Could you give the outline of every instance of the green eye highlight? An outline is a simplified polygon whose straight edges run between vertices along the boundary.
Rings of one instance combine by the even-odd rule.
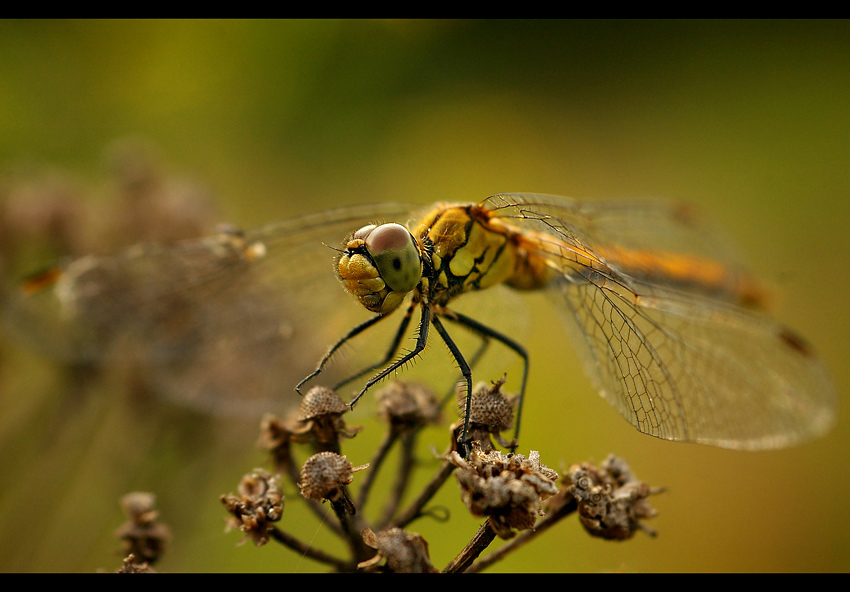
[[[421,261],[418,249],[411,234],[405,227],[398,224],[391,223],[378,226],[371,230],[365,238],[365,246],[374,261],[382,279],[392,291],[403,292],[409,292],[417,285],[421,278]]]

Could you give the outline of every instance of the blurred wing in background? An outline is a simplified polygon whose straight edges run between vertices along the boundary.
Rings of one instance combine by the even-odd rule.
[[[244,232],[225,228],[216,236],[164,246],[139,244],[118,255],[82,257],[28,279],[20,292],[10,297],[3,317],[13,334],[51,355],[77,363],[110,364],[131,363],[140,367],[145,379],[160,393],[200,411],[229,416],[260,417],[264,411],[282,411],[295,400],[294,384],[308,372],[332,342],[351,325],[352,314],[366,314],[342,289],[333,270],[334,247],[359,226],[389,217],[402,220],[411,206],[382,205],[352,207],[288,220]]]

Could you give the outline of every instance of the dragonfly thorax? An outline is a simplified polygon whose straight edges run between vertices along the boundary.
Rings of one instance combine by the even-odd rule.
[[[486,212],[474,204],[444,204],[431,210],[419,223],[414,230],[414,234],[423,245],[431,264],[429,300],[436,305],[446,305],[460,294],[483,289],[503,283],[513,284],[513,279],[523,268],[524,255],[517,247],[515,238],[506,226],[497,228],[488,223]]]

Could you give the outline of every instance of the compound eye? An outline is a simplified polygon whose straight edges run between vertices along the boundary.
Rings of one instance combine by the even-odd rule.
[[[381,277],[391,290],[399,292],[408,292],[415,288],[421,278],[421,261],[418,249],[410,232],[403,226],[393,223],[376,226],[365,236],[365,245],[375,264]]]
[[[376,228],[376,225],[370,224],[363,227],[356,231],[352,236],[352,240],[360,239],[363,240]]]

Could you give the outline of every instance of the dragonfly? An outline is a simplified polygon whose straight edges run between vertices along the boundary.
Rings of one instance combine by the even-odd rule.
[[[316,344],[332,344],[295,388],[322,374],[346,346],[391,318],[401,318],[382,357],[347,375],[340,385],[369,377],[350,402],[351,407],[372,387],[422,354],[434,328],[460,369],[466,397],[467,422],[475,361],[491,342],[501,343],[523,363],[515,432],[517,438],[529,372],[529,352],[515,337],[456,309],[472,293],[497,297],[499,288],[523,293],[545,291],[597,392],[640,432],[671,441],[694,442],[735,449],[770,449],[790,446],[826,433],[834,423],[838,398],[830,374],[809,343],[766,313],[766,294],[749,271],[739,264],[726,241],[689,205],[661,200],[587,201],[537,194],[497,194],[475,203],[439,203],[425,209],[402,204],[362,205],[296,218],[245,231],[226,229],[212,237],[161,247],[136,247],[117,255],[81,258],[25,281],[23,296],[8,307],[13,324],[32,337],[34,325],[46,326],[47,341],[85,357],[99,358],[114,352],[141,351],[148,360],[182,360],[168,376],[206,377],[204,388],[183,380],[184,392],[232,384],[217,373],[251,361],[235,382],[245,392],[264,392],[262,386],[246,388],[269,369],[286,369],[286,381],[308,362]],[[448,327],[457,327],[478,337],[482,344],[473,356],[460,350]],[[358,305],[370,316],[346,329],[341,329],[342,308]],[[413,348],[400,353],[417,311]],[[348,292],[357,301],[331,305],[329,296]],[[331,260],[326,246],[348,235]],[[205,358],[216,363],[198,371],[194,361]],[[229,407],[243,406],[238,397]]]

